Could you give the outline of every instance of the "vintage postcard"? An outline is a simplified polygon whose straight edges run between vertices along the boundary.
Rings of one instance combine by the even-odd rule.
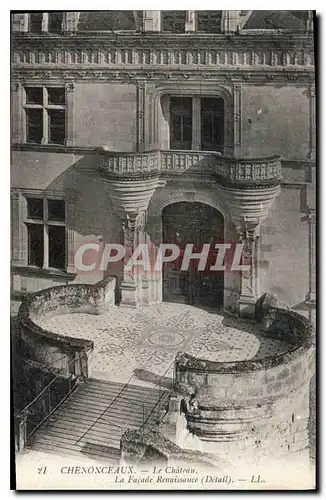
[[[11,230],[12,407],[17,490],[314,490],[316,461],[315,320],[316,171],[315,12],[307,10],[218,10],[56,11],[11,11]]]

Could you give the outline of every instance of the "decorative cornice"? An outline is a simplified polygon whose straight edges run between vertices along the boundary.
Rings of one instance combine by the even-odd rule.
[[[314,41],[311,35],[298,34],[287,37],[283,35],[251,36],[211,36],[194,34],[182,36],[155,34],[155,36],[111,36],[108,32],[103,38],[92,34],[84,37],[62,37],[57,40],[43,36],[39,38],[20,37],[13,39],[13,67],[34,70],[44,69],[46,71],[61,69],[66,70],[92,71],[99,74],[107,69],[126,72],[133,69],[144,70],[144,77],[148,79],[155,77],[154,71],[161,70],[180,69],[188,79],[187,70],[203,68],[205,77],[209,77],[206,70],[217,69],[227,69],[238,72],[241,67],[246,71],[250,68],[276,71],[282,69],[301,71],[313,70],[314,64]]]
[[[240,68],[234,74],[234,69],[227,66],[218,67],[201,70],[197,68],[176,69],[170,68],[165,70],[160,68],[155,69],[151,74],[140,68],[119,68],[120,71],[104,69],[101,71],[94,71],[90,69],[81,71],[75,68],[67,70],[55,68],[50,72],[43,68],[38,68],[32,71],[27,68],[14,68],[12,72],[13,84],[19,83],[37,83],[39,80],[49,82],[64,81],[71,80],[72,82],[81,81],[88,81],[92,83],[100,83],[111,81],[122,83],[132,83],[149,81],[154,82],[177,81],[175,82],[198,81],[227,82],[255,84],[276,84],[279,82],[313,84],[315,79],[314,68],[304,68],[304,70],[297,70],[281,68],[274,68],[270,74],[271,68],[250,68],[246,67]]]

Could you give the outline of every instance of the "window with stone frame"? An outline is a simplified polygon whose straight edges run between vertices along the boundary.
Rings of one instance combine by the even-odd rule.
[[[196,30],[209,33],[221,33],[222,23],[221,25],[222,19],[222,11],[196,11]]]
[[[36,13],[30,13],[29,16],[29,31],[32,33],[40,33],[42,32],[43,14],[42,12],[38,12]]]
[[[38,34],[45,32],[56,34],[62,33],[63,29],[63,12],[51,11],[53,12],[40,12],[30,13],[29,15],[28,32]]]
[[[25,123],[25,142],[29,143],[44,144],[65,144],[66,134],[66,110],[65,87],[26,86],[24,89],[24,100],[23,104]]]
[[[161,11],[161,19],[162,31],[166,32],[179,33],[185,33],[186,11]]]
[[[30,266],[46,269],[66,270],[66,212],[65,201],[61,199],[55,199],[26,196],[27,207],[25,223],[27,230],[27,264]]]
[[[62,32],[63,20],[63,12],[50,12],[52,13],[48,13],[48,27],[47,31],[50,33],[60,33]]]
[[[216,151],[224,154],[225,128],[225,106],[223,97],[202,97],[170,96],[170,149],[191,150]]]

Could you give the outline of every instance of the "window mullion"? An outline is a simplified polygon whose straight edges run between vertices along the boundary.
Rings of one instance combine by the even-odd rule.
[[[42,144],[48,144],[49,142],[49,132],[48,113],[47,109],[48,101],[48,96],[46,87],[43,87],[43,133]]]
[[[44,206],[43,204],[44,216],[43,232],[44,244],[43,268],[48,270],[49,266],[49,244],[48,223],[48,202],[46,198],[43,200]]]
[[[201,104],[200,97],[193,97],[192,100],[192,145],[191,149],[194,150],[201,150]]]

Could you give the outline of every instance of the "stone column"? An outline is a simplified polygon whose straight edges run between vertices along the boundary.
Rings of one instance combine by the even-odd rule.
[[[241,275],[240,280],[240,295],[238,303],[238,313],[240,317],[254,318],[255,310],[255,305],[260,292],[259,287],[259,279],[260,241],[260,226],[256,223],[248,223],[245,221],[243,225],[238,228],[240,242],[244,245],[243,250],[244,264],[250,266],[249,271],[240,271]]]
[[[149,245],[150,250],[151,262],[151,270],[150,275],[148,275],[148,304],[161,303],[162,301],[162,270],[158,271],[154,271],[155,261],[159,247],[162,242],[162,218],[161,214],[159,215],[153,215],[149,218],[147,226],[148,228],[147,240]]]
[[[144,231],[145,219],[145,212],[138,213],[126,213],[124,218],[122,220],[123,243],[125,248],[123,280],[121,284],[121,294],[122,296],[120,306],[136,307],[141,301],[141,280],[139,275],[139,271],[137,267],[131,268],[127,265],[139,243],[140,237],[140,233]]]
[[[146,32],[154,32],[161,31],[161,18],[160,11],[152,10],[146,10],[142,12],[144,12],[143,25],[143,31]]]

